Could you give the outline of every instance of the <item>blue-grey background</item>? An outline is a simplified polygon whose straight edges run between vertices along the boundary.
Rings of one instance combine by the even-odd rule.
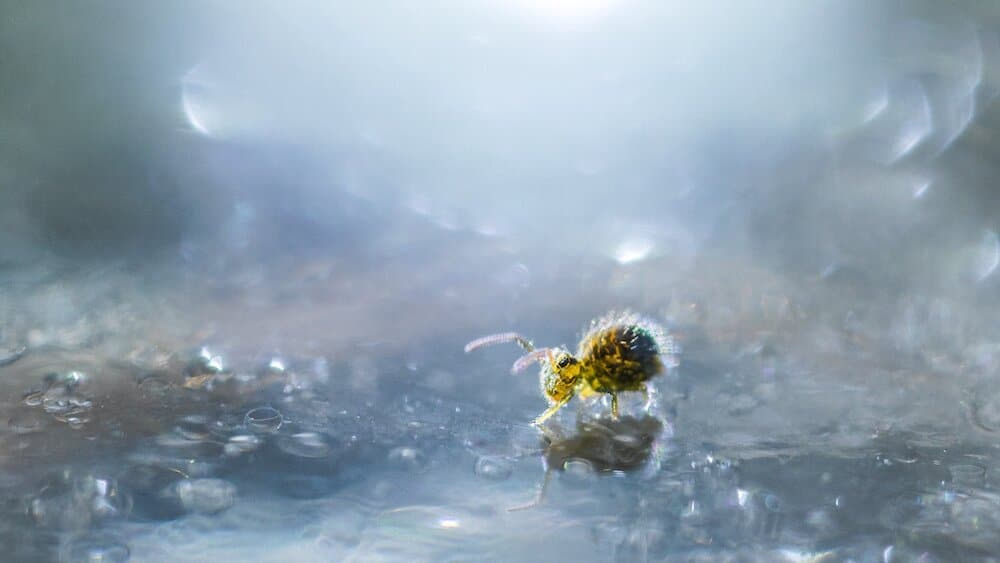
[[[996,482],[998,288],[997,95],[1000,91],[1000,9],[988,2],[646,2],[635,0],[428,2],[262,2],[0,2],[0,420],[0,538],[14,560],[545,560],[556,554],[588,560],[799,560],[827,555],[839,560],[972,560],[1000,553],[1000,515]],[[573,345],[589,319],[628,307],[666,325],[682,348],[679,368],[659,380],[651,414],[665,424],[641,472],[600,472],[586,457],[558,468],[545,505],[518,513],[505,510],[530,499],[543,476],[537,432],[525,424],[545,407],[532,375],[507,376],[514,347],[463,355],[463,342],[490,331],[520,330],[542,345]],[[564,427],[608,407],[592,400],[563,409]],[[281,426],[256,420],[274,408]]]

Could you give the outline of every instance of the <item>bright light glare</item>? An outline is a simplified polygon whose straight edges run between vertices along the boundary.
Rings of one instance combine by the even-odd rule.
[[[509,4],[521,12],[555,25],[577,25],[591,23],[606,15],[617,2],[613,0],[517,0]]]
[[[200,134],[206,136],[213,136],[215,127],[218,117],[208,101],[211,85],[207,78],[204,70],[200,65],[194,67],[185,74],[182,80],[182,108],[186,118],[191,127]]]
[[[984,281],[994,273],[1000,265],[1000,238],[994,230],[987,230],[984,234],[980,246],[976,270],[979,281]]]
[[[615,259],[618,263],[623,265],[638,262],[648,257],[654,249],[654,245],[652,241],[642,238],[628,239],[621,243],[615,251],[614,255]]]

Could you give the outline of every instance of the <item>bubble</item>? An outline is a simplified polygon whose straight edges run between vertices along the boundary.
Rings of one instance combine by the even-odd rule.
[[[6,346],[0,346],[0,367],[6,366],[12,364],[22,358],[27,353],[27,347],[23,345],[8,345]]]
[[[197,441],[206,440],[212,436],[209,427],[210,422],[207,417],[196,415],[190,415],[180,418],[176,427],[177,434],[186,439]]]
[[[140,519],[167,520],[179,517],[183,514],[176,495],[175,483],[186,477],[179,471],[157,465],[145,464],[139,464],[130,466],[121,478],[122,485],[132,492],[134,505],[133,514]]]
[[[388,459],[390,463],[396,466],[410,470],[417,470],[424,469],[427,465],[426,457],[420,450],[410,447],[398,447],[391,450],[388,455]]]
[[[224,445],[224,453],[229,456],[233,456],[252,451],[258,448],[261,442],[260,438],[254,435],[236,435],[229,438],[228,442]]]
[[[44,415],[31,411],[16,414],[8,420],[8,425],[11,431],[15,434],[22,435],[41,431],[45,426],[45,420]]]
[[[57,421],[65,423],[73,429],[80,429],[91,420],[91,419],[86,410],[77,409],[58,415],[54,417]]]
[[[809,511],[806,515],[805,522],[811,529],[813,534],[825,538],[833,537],[841,531],[838,521],[836,508],[826,506]]]
[[[508,459],[498,456],[481,456],[476,460],[475,467],[475,474],[480,477],[492,481],[503,481],[508,479],[512,475],[513,469],[513,465]]]
[[[66,394],[65,389],[58,388],[47,391],[42,398],[42,406],[45,411],[50,414],[58,414],[66,412],[73,408]]]
[[[222,414],[210,422],[207,427],[208,432],[214,437],[223,440],[227,440],[230,436],[242,433],[245,428],[245,416],[241,416],[234,414]]]
[[[120,491],[115,481],[107,478],[90,475],[75,475],[71,473],[63,473],[49,480],[29,503],[28,513],[38,525],[44,527],[70,529],[80,529],[88,527],[94,522],[128,514],[131,510],[132,504],[131,496]]]
[[[953,538],[957,543],[977,549],[984,550],[994,550],[1000,541],[1000,515],[996,509],[997,503],[995,498],[960,498],[951,506],[951,525],[943,527]]]
[[[22,402],[27,406],[32,407],[36,407],[42,405],[44,398],[45,394],[45,390],[35,390],[27,392],[23,397]]]
[[[307,458],[321,458],[327,456],[330,452],[330,447],[323,435],[313,432],[304,432],[281,437],[277,443],[278,447],[284,452],[293,456]]]
[[[979,428],[991,432],[996,432],[1000,431],[1000,396],[992,393],[987,393],[979,392],[977,396],[968,404],[970,411],[972,422]],[[986,394],[985,398],[981,397]]]
[[[578,458],[567,459],[563,464],[563,470],[570,481],[583,481],[587,480],[594,475],[595,469],[592,463],[587,460]]]
[[[90,421],[89,412],[93,405],[91,400],[79,394],[81,387],[89,380],[86,375],[78,371],[71,371],[64,373],[49,373],[44,376],[44,390],[31,391],[24,395],[23,400],[24,404],[31,407],[41,406],[45,412],[52,415],[57,421],[69,424],[72,428],[79,428]]]
[[[166,378],[156,375],[151,375],[141,379],[139,383],[140,394],[147,398],[154,398],[158,399],[168,397],[171,391],[172,385]]]
[[[214,441],[204,440],[191,440],[176,432],[172,432],[159,435],[154,439],[157,447],[157,456],[166,455],[188,460],[199,458],[209,458],[217,456],[220,452],[222,446]]]
[[[985,477],[985,468],[974,464],[957,464],[949,466],[949,471],[952,477],[952,482],[956,484],[971,486],[977,486],[983,484]]]
[[[264,434],[276,432],[281,426],[283,422],[283,417],[279,411],[271,407],[258,407],[247,412],[244,419],[245,425],[254,432]]]
[[[205,514],[213,514],[221,512],[234,505],[236,498],[236,486],[226,480],[211,478],[202,479],[185,479],[177,482],[175,490],[181,504],[187,511]]]

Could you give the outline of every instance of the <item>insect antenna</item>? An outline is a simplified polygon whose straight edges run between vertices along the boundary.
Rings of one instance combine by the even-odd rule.
[[[515,332],[508,332],[481,337],[474,340],[465,345],[464,351],[467,353],[482,347],[511,342],[515,342],[528,352],[535,351],[534,345],[526,338]]]
[[[541,348],[539,349],[535,349],[522,356],[513,363],[511,370],[511,374],[516,374],[524,370],[532,364],[550,356],[552,350],[548,348]]]

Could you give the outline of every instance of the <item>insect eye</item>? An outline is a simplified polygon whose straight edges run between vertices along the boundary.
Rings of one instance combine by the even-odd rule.
[[[563,355],[565,356],[560,357],[557,362],[557,367],[559,368],[563,368],[567,367],[570,363],[570,359],[569,356]]]

